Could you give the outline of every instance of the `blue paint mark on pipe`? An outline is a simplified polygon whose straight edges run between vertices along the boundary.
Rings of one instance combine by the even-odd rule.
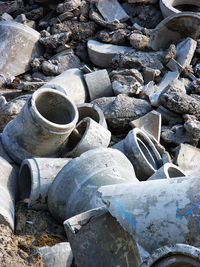
[[[184,213],[186,214],[182,215],[183,216],[187,216],[188,215],[195,209],[200,205],[200,201],[196,203],[191,209]],[[178,202],[176,205],[176,213],[179,211]],[[199,221],[198,226],[200,229],[200,218],[199,216]],[[182,217],[176,214],[176,218],[180,218]]]
[[[120,209],[127,219],[135,229],[136,231],[136,223],[126,212],[120,204],[119,202],[115,201],[115,205]]]
[[[200,201],[195,205],[194,204],[193,208],[186,212],[185,215],[187,215],[193,211],[194,209],[198,207],[199,204],[200,206]]]

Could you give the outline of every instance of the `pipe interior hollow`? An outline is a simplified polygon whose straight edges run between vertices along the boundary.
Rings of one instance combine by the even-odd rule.
[[[59,94],[53,93],[55,92],[51,92],[47,91],[49,92],[42,92],[36,96],[35,103],[35,105],[39,113],[46,119],[51,122],[58,124],[64,125],[70,123],[74,120],[75,116],[75,111],[72,104],[71,103],[68,99]]]
[[[185,255],[172,255],[174,256],[169,256],[161,259],[154,263],[151,267],[195,267],[199,266],[200,262],[193,258],[189,256]]]
[[[31,172],[29,167],[28,164],[24,164],[22,167],[22,168],[19,175],[19,185],[20,199],[28,199],[30,198],[31,190]]]
[[[91,107],[86,107],[82,106],[84,107],[78,107],[79,117],[78,123],[79,122],[83,119],[87,117],[90,117],[91,118],[98,123],[99,123],[100,119],[98,112],[93,108]]]
[[[200,7],[200,2],[197,0],[173,0],[171,4],[171,6],[179,10],[180,11],[186,11],[197,12],[197,8]]]
[[[161,167],[161,163],[160,162],[157,158],[157,156],[154,150],[149,143],[145,138],[144,136],[139,133],[136,134],[136,139],[139,147],[142,152],[144,155],[146,159],[149,163],[149,164],[153,166],[154,169],[159,169]]]
[[[67,152],[73,150],[78,144],[82,138],[82,137],[86,131],[87,127],[87,121],[82,121],[77,127],[71,134],[67,143],[66,150]]]
[[[181,172],[181,171],[176,168],[172,167],[169,167],[167,171],[170,178],[182,177],[186,175],[185,174]]]

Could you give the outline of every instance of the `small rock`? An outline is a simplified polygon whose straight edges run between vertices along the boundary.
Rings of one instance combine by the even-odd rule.
[[[157,69],[153,69],[148,67],[146,67],[143,72],[144,74],[144,78],[145,84],[149,83],[150,81],[154,81],[156,77],[158,77],[161,73],[161,71]]]
[[[70,32],[64,32],[66,33],[61,33],[52,35],[48,37],[40,38],[40,43],[47,47],[52,49],[56,49],[57,47],[61,45],[65,45],[67,41],[68,42],[70,38],[70,36],[73,34]]]
[[[125,45],[126,43],[126,38],[128,31],[123,29],[118,29],[118,30],[110,32],[109,30],[103,30],[97,33],[96,38],[100,41],[105,43],[109,43],[119,45]]]
[[[81,6],[81,0],[66,0],[62,3],[58,4],[56,11],[59,13],[63,13],[68,11],[72,11],[76,9]]]
[[[200,137],[200,121],[194,120],[190,120],[186,122],[185,122],[184,126],[188,134],[192,136],[194,139],[198,139],[199,141]]]
[[[147,46],[149,41],[149,37],[146,36],[142,34],[136,33],[132,33],[129,38],[130,39],[130,43],[132,47],[138,50],[144,50],[146,47],[147,49]]]

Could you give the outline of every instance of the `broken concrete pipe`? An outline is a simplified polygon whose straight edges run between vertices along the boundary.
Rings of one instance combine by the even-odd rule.
[[[184,244],[175,244],[177,245],[169,246],[165,246],[160,248],[155,251],[146,259],[144,261],[140,266],[141,267],[154,267],[152,266],[161,267],[170,267],[174,266],[174,267],[178,266],[183,267],[183,266],[194,267],[200,266],[200,250],[199,248]]]
[[[34,158],[30,159],[26,159],[21,163],[18,181],[19,195],[20,199],[24,200],[28,200],[28,207],[32,209],[39,210],[48,210],[47,201],[48,190],[51,184],[59,172],[71,159],[69,158]]]
[[[200,183],[199,177],[183,177],[179,178],[164,179],[135,183],[131,183],[119,185],[113,185],[101,187],[99,191],[103,202],[107,204],[107,207],[112,216],[114,216],[125,230],[129,232],[135,240],[137,242],[150,254],[156,249],[165,245],[173,245],[178,243],[189,244],[193,246],[199,246],[200,239],[199,232],[199,224],[200,204],[199,206],[200,193],[199,189]]]
[[[91,118],[87,117],[88,118],[85,118],[77,124],[76,128],[73,130],[63,151],[62,157],[72,157],[72,158],[80,156],[83,153],[89,150],[96,148],[104,147],[108,147],[109,144],[111,139],[111,132],[107,129],[99,124]]]
[[[33,251],[31,254],[32,255],[39,253],[41,253],[42,257],[42,261],[46,267],[51,267],[55,266],[62,267],[70,267],[72,263],[73,259],[73,256],[71,248],[69,243],[67,242],[62,242],[52,246],[53,247],[47,246],[41,247]]]
[[[77,68],[73,68],[63,72],[63,73],[57,76],[40,88],[51,88],[59,91],[65,94],[73,101],[77,104],[83,103],[88,100],[88,93],[86,84],[84,79],[83,72]]]
[[[153,31],[150,36],[149,46],[154,50],[167,49],[170,45],[172,43],[176,44],[177,43],[183,39],[189,37],[193,38],[195,40],[199,38],[200,34],[200,15],[196,14],[192,12],[182,12],[177,14],[169,16],[160,22]]]
[[[179,8],[178,10],[178,6],[184,6],[186,9],[188,6],[188,10],[186,11],[190,11],[189,8],[191,5],[195,7],[194,8],[200,7],[200,1],[198,0],[160,0],[160,7],[163,17],[165,18],[171,15],[176,14],[181,12]]]
[[[145,132],[138,128],[134,128],[134,129],[130,131],[124,140],[120,142],[112,147],[121,150],[127,157],[130,160],[134,167],[136,173],[136,177],[141,181],[146,180],[156,172],[163,164],[162,158],[161,157],[155,146]]]
[[[103,113],[102,111],[97,105],[89,103],[81,103],[83,104],[78,104],[77,107],[79,116],[78,121],[79,122],[85,118],[88,117],[92,118],[95,121],[106,128],[107,128],[107,124]]]
[[[102,97],[106,97],[113,96],[113,93],[110,79],[108,73],[106,69],[102,70],[95,71],[91,73],[85,74],[84,76],[87,86],[90,98],[91,101],[98,98]]]
[[[78,112],[74,103],[64,94],[58,91],[51,89],[39,89],[33,93],[33,95],[29,98],[21,111],[16,118],[8,123],[4,129],[2,136],[2,142],[5,149],[13,160],[19,163],[26,158],[39,157],[58,157],[60,154],[66,140],[74,128],[78,119]]]
[[[93,266],[97,267],[108,266],[131,266],[138,267],[142,261],[140,255],[137,245],[131,235],[124,230],[120,225],[115,218],[111,216],[107,209],[102,207],[90,210],[83,213],[77,215],[63,222],[66,234],[71,245],[76,264],[79,266],[86,267]]]
[[[42,47],[39,43],[40,34],[33,29],[23,24],[11,21],[0,21],[0,38],[1,42],[0,47],[0,59],[1,57],[0,72],[4,78],[8,78],[12,76],[16,76],[23,73],[29,69],[31,60],[36,57],[39,57],[43,53]]]
[[[162,167],[155,172],[149,179],[148,177],[148,181],[151,180],[164,179],[168,178],[167,179],[179,177],[183,177],[186,176],[186,173],[177,166],[171,163],[165,163]]]
[[[13,231],[14,229],[14,222],[15,206],[15,202],[18,198],[17,180],[16,173],[14,169],[6,160],[1,157],[0,158],[0,209],[0,223],[9,226]]]
[[[51,185],[48,194],[48,207],[53,217],[62,222],[67,219],[73,216],[96,207],[102,206],[101,200],[96,196],[96,192],[99,187],[103,185],[114,184],[118,184],[130,182],[138,182],[132,165],[123,153],[115,149],[109,148],[98,148],[87,151],[79,157],[72,159],[58,174]]]

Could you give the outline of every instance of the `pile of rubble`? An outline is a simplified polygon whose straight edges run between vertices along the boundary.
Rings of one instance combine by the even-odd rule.
[[[0,2],[0,187],[0,232],[2,237],[0,243],[0,266],[7,266],[125,266],[142,267],[153,266],[200,266],[200,185],[199,181],[200,167],[200,17],[200,5],[199,1],[153,0],[25,0],[4,1]]]

